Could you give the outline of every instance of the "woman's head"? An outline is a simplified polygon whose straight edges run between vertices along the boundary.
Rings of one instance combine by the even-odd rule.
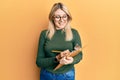
[[[72,18],[67,8],[64,4],[60,3],[55,3],[52,8],[49,15],[49,19],[52,24],[53,24],[56,29],[60,29],[65,28],[65,27],[72,19]]]
[[[69,12],[67,8],[64,4],[60,3],[55,3],[52,8],[49,14],[49,22],[47,34],[48,38],[50,38],[51,39],[54,34],[56,30],[63,29],[66,33],[65,32],[66,36],[66,40],[68,41],[72,40],[73,37],[70,25],[70,21],[72,20],[71,14]]]

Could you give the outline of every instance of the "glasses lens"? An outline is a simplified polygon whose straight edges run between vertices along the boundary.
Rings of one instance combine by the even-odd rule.
[[[56,19],[54,20],[61,20],[59,19],[67,20],[67,15],[62,16],[58,15],[53,17]]]

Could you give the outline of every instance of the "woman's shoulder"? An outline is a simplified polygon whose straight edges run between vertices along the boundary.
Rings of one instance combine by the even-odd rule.
[[[78,32],[75,28],[71,28],[72,32],[74,33]]]
[[[47,29],[43,29],[45,30],[42,30],[40,34],[42,35],[46,35],[46,34],[48,30]]]
[[[40,36],[44,36],[45,38],[47,31],[47,29],[45,29],[40,32]]]
[[[72,28],[71,31],[72,29],[73,36],[80,36],[80,35],[77,29]]]
[[[47,29],[45,29],[40,32],[42,33],[46,33],[47,31]]]

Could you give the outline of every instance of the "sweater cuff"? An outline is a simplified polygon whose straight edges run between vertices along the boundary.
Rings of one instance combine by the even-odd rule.
[[[57,61],[56,57],[54,57],[54,63],[58,63],[58,59]]]

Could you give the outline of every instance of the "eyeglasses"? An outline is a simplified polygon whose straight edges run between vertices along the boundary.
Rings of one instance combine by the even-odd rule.
[[[54,18],[57,22],[58,21],[62,19],[63,20],[67,20],[68,16],[66,15],[63,16],[57,15],[58,16],[54,16]]]

